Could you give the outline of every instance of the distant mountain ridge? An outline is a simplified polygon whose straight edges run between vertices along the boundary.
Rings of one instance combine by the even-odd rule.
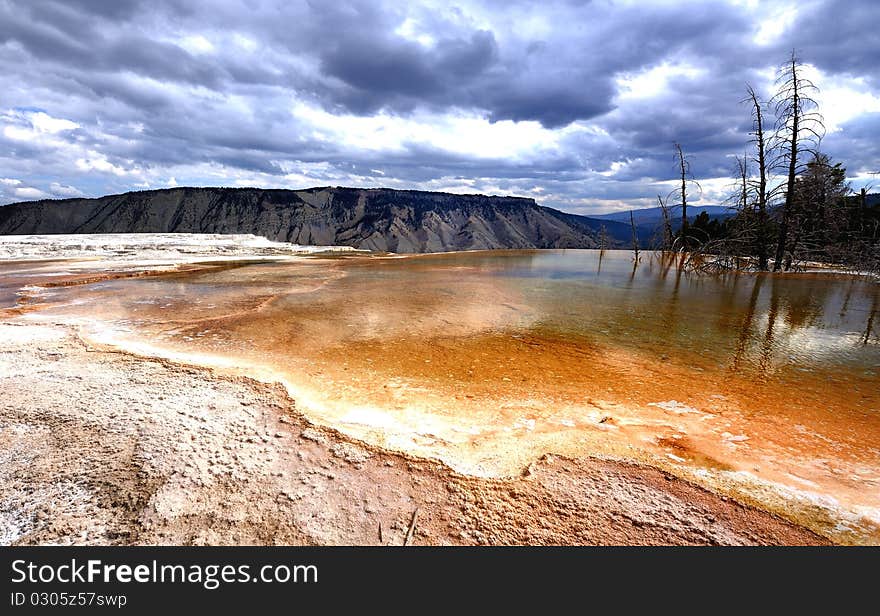
[[[396,252],[433,252],[459,250],[514,248],[598,248],[598,229],[605,225],[612,240],[625,241],[629,227],[613,221],[600,221],[537,205],[533,199],[476,195],[463,195],[409,190],[322,187],[299,190],[244,188],[175,188],[126,193],[91,199],[44,200],[0,206],[0,234],[157,233],[251,233],[276,241],[320,245],[345,245],[372,250]]]
[[[629,246],[631,234],[630,212],[632,212],[640,244],[644,248],[652,248],[657,246],[663,229],[663,216],[661,207],[652,207],[589,216],[591,220],[605,223],[624,224],[629,234],[625,238],[621,237]],[[712,205],[706,206],[688,205],[688,219],[691,224],[704,212],[710,220],[724,221],[735,216],[737,212],[735,207]],[[669,205],[670,222],[674,233],[681,228],[682,221],[680,204]],[[867,193],[865,200],[865,207],[869,210],[880,206],[880,193]],[[860,207],[860,197],[857,193],[846,196],[847,207]]]
[[[627,227],[631,238],[631,231],[630,212],[632,212],[640,245],[643,248],[654,248],[658,246],[662,236],[663,222],[663,215],[661,207],[650,207],[598,215],[594,215],[590,218],[608,223],[623,224]],[[698,206],[688,205],[688,219],[690,223],[694,223],[695,219],[704,212],[709,216],[710,220],[723,220],[736,215],[736,210],[725,206]],[[670,224],[673,232],[677,232],[682,226],[681,205],[669,205]]]
[[[630,224],[630,211],[632,211],[636,225],[660,225],[663,220],[661,207],[652,207],[590,216],[595,219],[615,221]],[[726,206],[698,206],[688,205],[688,219],[691,223],[700,213],[705,211],[711,219],[726,218],[735,215],[735,210]],[[669,206],[671,222],[676,228],[681,225],[681,205],[676,205]]]

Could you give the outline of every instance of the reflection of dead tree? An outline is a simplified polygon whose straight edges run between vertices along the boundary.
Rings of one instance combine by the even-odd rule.
[[[778,281],[774,278],[771,284],[771,296],[770,305],[767,318],[767,327],[762,345],[762,350],[759,365],[761,372],[767,372],[770,366],[774,344],[774,329],[779,310],[779,298],[776,286]]]
[[[737,344],[733,359],[732,368],[735,372],[739,370],[743,356],[745,353],[748,341],[751,336],[751,331],[755,315],[757,304],[764,278],[763,276],[757,276],[754,282],[751,293],[746,314],[741,325]]]
[[[839,312],[839,316],[843,318],[846,314],[851,298],[854,286],[855,286],[855,278],[851,278],[845,294],[843,303]]]
[[[680,265],[681,255],[668,252],[659,253],[660,272],[658,276],[649,278],[652,282],[651,293],[658,297],[662,295],[667,298],[665,302],[658,302],[658,318],[661,325],[660,329],[661,333],[668,337],[674,336],[680,323],[679,302],[682,277],[684,272]],[[669,275],[671,271],[674,275],[674,280],[670,280]],[[671,285],[671,291],[667,296],[666,294]]]
[[[874,321],[878,310],[878,297],[880,297],[880,293],[875,291],[872,300],[872,304],[867,323],[863,340],[863,344],[866,345],[869,343],[873,330]]]
[[[656,280],[658,284],[658,290],[664,286],[670,270],[675,266],[676,259],[674,254],[665,251],[652,255],[652,260],[655,255],[659,257],[660,272]]]

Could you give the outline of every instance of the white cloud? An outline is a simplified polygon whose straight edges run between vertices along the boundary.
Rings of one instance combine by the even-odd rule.
[[[33,130],[17,126],[5,126],[3,132],[4,136],[12,140],[19,141],[28,141],[33,135]]]
[[[257,42],[250,38],[239,33],[234,33],[232,39],[235,45],[246,52],[251,53],[256,50],[258,46]]]
[[[670,80],[676,77],[685,77],[689,79],[695,79],[705,73],[705,69],[684,63],[672,63],[665,62],[659,65],[638,73],[625,73],[617,76],[615,80],[618,86],[618,100],[639,99],[651,98],[660,95],[667,91]]]
[[[804,74],[819,87],[819,92],[814,96],[819,106],[819,110],[823,115],[826,131],[830,133],[840,130],[843,124],[862,114],[874,112],[880,112],[880,95],[874,93],[863,77],[854,77],[846,75],[827,75],[810,65],[806,65]]]
[[[493,122],[477,115],[464,113],[440,114],[423,113],[405,117],[381,113],[372,116],[336,115],[314,106],[298,103],[292,110],[293,116],[311,128],[313,137],[326,142],[339,144],[365,151],[404,152],[412,146],[422,146],[477,158],[493,159],[500,158],[509,160],[534,158],[559,146],[559,139],[565,134],[587,130],[575,124],[563,129],[548,129],[534,121],[515,122],[508,120]]]
[[[0,114],[0,126],[3,126],[2,133],[8,139],[34,145],[41,145],[47,147],[64,147],[68,142],[68,136],[64,134],[81,126],[77,123],[66,119],[54,117],[42,112],[21,111],[14,109],[8,109]]]
[[[80,125],[69,120],[53,117],[43,112],[38,112],[30,115],[30,120],[33,127],[38,131],[46,133],[56,133],[76,129],[80,127]]]
[[[420,29],[418,22],[409,16],[395,31],[397,35],[412,41],[416,42],[425,47],[430,47],[434,45],[436,40],[433,36]]]
[[[803,9],[803,2],[800,6],[793,4],[787,4],[763,14],[758,23],[753,39],[756,44],[765,46],[774,43],[780,39],[786,34],[797,18],[799,9]],[[755,4],[753,9],[760,9],[759,5]]]
[[[17,197],[23,199],[43,199],[48,197],[48,194],[39,189],[31,187],[17,187],[12,190],[12,194]]]
[[[192,54],[197,55],[212,53],[215,51],[214,45],[204,36],[200,34],[183,36],[178,43],[184,49]]]
[[[49,187],[52,194],[57,196],[66,197],[76,197],[83,196],[83,193],[78,189],[72,186],[61,184],[57,182],[52,182]]]
[[[125,176],[131,174],[131,172],[122,167],[112,163],[103,155],[95,151],[88,151],[86,157],[80,157],[75,160],[75,164],[78,169],[82,171],[97,171],[105,173],[109,173],[118,176]]]
[[[632,161],[613,161],[607,170],[599,172],[599,175],[606,177],[611,177],[615,175],[625,168]]]

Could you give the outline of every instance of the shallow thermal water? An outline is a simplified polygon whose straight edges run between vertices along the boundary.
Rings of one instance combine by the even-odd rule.
[[[228,368],[285,382],[301,410],[315,420],[380,445],[439,458],[463,472],[494,476],[518,473],[543,452],[607,455],[647,461],[787,515],[841,541],[880,543],[880,285],[862,279],[825,275],[699,277],[681,272],[672,261],[646,256],[635,270],[629,253],[570,250],[483,252],[396,257],[362,255],[254,264],[48,290],[40,297],[45,306],[28,317],[75,320],[93,340]]]

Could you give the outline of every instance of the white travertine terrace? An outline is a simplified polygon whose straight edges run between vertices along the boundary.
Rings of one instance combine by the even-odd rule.
[[[244,258],[279,257],[330,252],[362,252],[348,246],[311,246],[272,241],[252,234],[244,234],[133,233],[127,234],[15,235],[0,236],[0,260],[78,259],[88,258],[141,261],[185,262],[197,259],[218,260]]]

